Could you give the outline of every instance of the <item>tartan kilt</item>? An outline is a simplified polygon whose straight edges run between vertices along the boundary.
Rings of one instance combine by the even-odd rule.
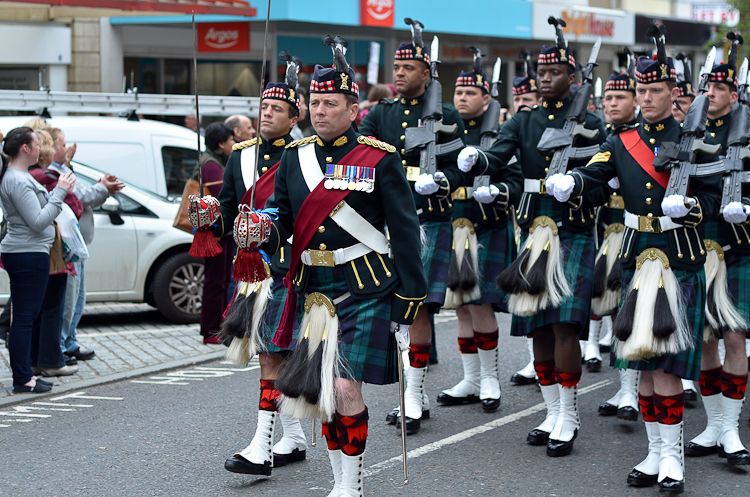
[[[431,312],[438,312],[440,307],[444,305],[447,286],[447,276],[452,254],[452,222],[448,221],[437,222],[433,221],[426,221],[421,225],[425,238],[422,246],[421,257],[427,282],[427,291],[425,304]]]
[[[685,318],[692,333],[694,348],[674,355],[667,355],[655,357],[648,360],[628,361],[617,358],[614,362],[615,367],[621,369],[625,368],[644,371],[663,370],[667,373],[689,380],[699,381],[705,319],[706,291],[706,280],[703,268],[696,272],[672,269],[675,276],[680,283],[685,309]],[[666,252],[666,244],[663,235],[648,235],[641,232],[635,253],[639,254],[647,248],[654,247]],[[635,267],[628,269],[623,269],[623,277],[622,281],[623,293],[629,286],[635,272]],[[613,346],[612,354],[614,357],[615,351]]]
[[[339,351],[343,368],[336,374],[340,377],[380,385],[398,382],[398,362],[396,341],[390,330],[390,322],[392,294],[383,298],[360,300],[350,297],[336,305],[336,311],[339,321]],[[349,291],[343,265],[332,267],[307,267],[310,272],[306,290],[308,294],[315,292],[323,293],[333,300]],[[298,322],[301,322],[304,312],[304,295],[298,295]]]
[[[480,277],[480,288],[481,296],[478,300],[470,303],[478,305],[486,303],[492,304],[494,312],[507,312],[507,295],[498,288],[496,281],[497,276],[508,266],[513,262],[517,254],[513,224],[509,216],[506,226],[500,225],[496,227],[485,224],[479,224],[479,215],[476,208],[476,200],[454,201],[454,219],[465,217],[474,223],[477,235],[478,249],[478,270]]]
[[[725,251],[725,260],[727,267],[727,285],[729,294],[733,302],[740,313],[745,319],[747,323],[750,323],[750,254],[736,252],[731,250]]]
[[[559,228],[560,247],[566,276],[571,286],[572,296],[565,299],[558,308],[550,308],[530,317],[512,316],[511,336],[531,336],[535,329],[548,325],[559,323],[566,323],[573,324],[577,329],[579,339],[584,340],[588,339],[589,322],[591,317],[591,311],[590,307],[593,289],[594,269],[594,261],[596,253],[593,227],[591,232],[575,233]],[[529,235],[528,230],[523,230],[521,247]],[[554,219],[559,218],[559,213],[554,217],[548,213],[541,213],[537,215],[547,215]]]
[[[290,346],[286,348],[280,348],[272,342],[275,331],[280,321],[287,291],[283,284],[283,275],[274,275],[274,281],[271,288],[272,294],[271,299],[268,304],[267,310],[261,330],[261,339],[267,353],[275,353],[284,355],[288,352],[294,350],[299,331],[299,325],[295,322],[293,331],[294,335]]]

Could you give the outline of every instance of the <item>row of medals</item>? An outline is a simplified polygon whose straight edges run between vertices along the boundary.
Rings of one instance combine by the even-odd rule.
[[[331,190],[342,190],[359,191],[369,193],[374,190],[374,178],[358,178],[347,176],[327,174],[324,184],[324,188]]]

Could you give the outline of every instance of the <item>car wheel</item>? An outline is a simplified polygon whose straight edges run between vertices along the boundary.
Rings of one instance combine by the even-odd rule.
[[[154,277],[153,290],[153,299],[158,309],[165,318],[172,322],[182,324],[199,322],[200,316],[204,277],[204,266],[201,260],[190,256],[186,251],[167,258],[158,269]]]

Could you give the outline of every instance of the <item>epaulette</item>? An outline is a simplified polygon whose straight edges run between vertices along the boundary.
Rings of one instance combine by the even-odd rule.
[[[317,135],[314,135],[297,140],[296,140],[288,144],[285,148],[293,148],[309,143],[315,142],[317,139]]]
[[[395,153],[397,149],[393,146],[384,142],[369,137],[363,136],[359,136],[356,141],[360,144],[368,145],[390,153]]]
[[[616,126],[613,131],[613,134],[618,134],[623,132],[632,130],[636,129],[639,125],[639,123],[634,123],[636,124],[621,124]]]
[[[232,150],[234,151],[243,149],[250,146],[255,145],[257,142],[257,137],[252,139],[243,141],[232,146]]]

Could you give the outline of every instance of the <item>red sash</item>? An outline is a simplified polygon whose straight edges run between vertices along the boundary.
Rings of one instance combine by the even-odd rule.
[[[272,341],[281,348],[289,347],[292,339],[292,322],[296,312],[297,298],[292,281],[301,262],[301,254],[306,249],[318,229],[336,206],[347,197],[351,190],[327,190],[322,180],[306,198],[298,211],[294,225],[292,251],[289,270],[284,279],[284,284],[287,289],[287,293],[281,318]],[[375,168],[387,152],[367,145],[360,144],[338,162],[342,164],[353,164]]]
[[[641,139],[636,128],[622,133],[618,135],[626,149],[631,156],[647,174],[657,182],[665,189],[667,188],[670,176],[670,172],[657,172],[653,167],[654,154],[650,147]]]
[[[262,175],[256,179],[255,187],[256,191],[255,204],[254,208],[258,210],[262,209],[268,199],[273,194],[275,175],[280,163],[280,161],[275,164]],[[240,204],[250,204],[253,187],[251,187],[245,193]]]

